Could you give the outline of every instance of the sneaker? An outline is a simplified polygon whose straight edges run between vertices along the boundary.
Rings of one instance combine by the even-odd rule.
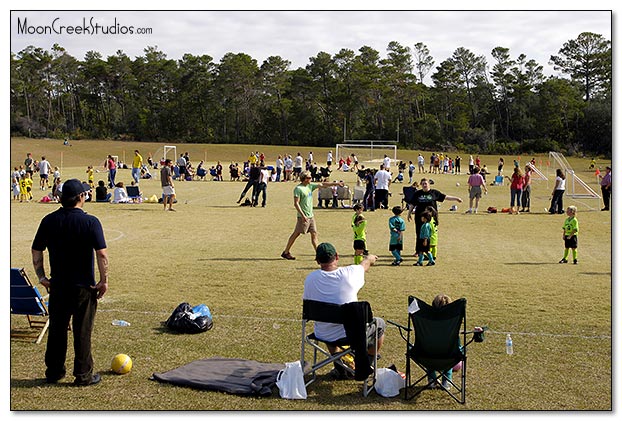
[[[435,262],[433,261],[429,261],[427,265],[425,266],[434,266],[435,264]]]
[[[423,266],[423,264],[419,262],[416,262],[412,265],[415,266]]]
[[[472,212],[472,210],[470,209],[466,211],[465,214],[471,214]]]
[[[85,381],[79,381],[77,378],[74,382],[74,386],[86,386],[98,384],[101,380],[101,378],[100,374],[96,373],[97,374],[93,374],[91,378]]]
[[[578,264],[578,260],[576,259],[574,259],[573,262],[573,264],[576,264],[574,265]]]
[[[446,391],[450,390],[451,386],[451,384],[445,379],[443,379],[442,384],[442,388],[446,390]]]
[[[284,251],[281,255],[282,258],[289,260],[295,260],[296,258],[289,253],[290,252],[286,253]]]
[[[560,264],[563,263],[568,263],[568,260],[564,258],[563,260],[562,258],[559,262]]]
[[[394,261],[390,264],[393,266],[399,266],[401,264],[402,260],[396,261],[398,260]]]

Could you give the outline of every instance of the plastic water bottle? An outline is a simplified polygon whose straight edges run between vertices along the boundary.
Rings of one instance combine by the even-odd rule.
[[[124,320],[113,320],[112,323],[112,325],[116,326],[120,326],[125,327],[130,326],[130,323]]]
[[[513,353],[513,342],[510,334],[507,334],[506,339],[506,352],[508,355],[512,355]]]

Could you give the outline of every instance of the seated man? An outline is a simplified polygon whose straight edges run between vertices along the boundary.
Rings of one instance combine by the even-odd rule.
[[[331,243],[320,243],[316,250],[316,262],[320,265],[320,269],[313,271],[306,277],[304,285],[303,299],[313,300],[335,304],[343,304],[358,301],[357,293],[365,283],[364,275],[377,259],[376,255],[367,255],[360,264],[338,267],[339,256]],[[334,342],[346,337],[344,325],[320,322],[315,322],[314,333],[318,339],[327,342]],[[368,326],[367,335],[368,355],[373,356],[376,351],[375,336],[374,329]],[[380,349],[384,340],[385,322],[379,318],[375,318],[379,329],[377,349]],[[331,372],[334,377],[343,378],[345,373],[341,372],[337,368]],[[327,344],[329,352],[333,354],[342,350]]]
[[[95,190],[96,194],[96,202],[109,202],[112,196],[112,194],[107,191],[107,188],[103,180],[99,180],[98,182],[98,186]]]

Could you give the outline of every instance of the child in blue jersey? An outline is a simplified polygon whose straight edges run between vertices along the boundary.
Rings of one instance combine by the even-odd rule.
[[[413,266],[423,266],[424,255],[427,255],[429,261],[427,266],[431,266],[435,265],[434,257],[430,251],[430,245],[432,233],[432,227],[430,223],[432,219],[431,215],[428,211],[424,211],[421,216],[422,225],[420,229],[419,237],[417,240],[418,261]]]
[[[406,229],[406,225],[404,221],[400,216],[402,209],[399,205],[392,208],[393,215],[389,220],[390,239],[389,250],[391,252],[395,259],[391,264],[398,267],[403,261],[401,254],[403,247],[403,233]]]

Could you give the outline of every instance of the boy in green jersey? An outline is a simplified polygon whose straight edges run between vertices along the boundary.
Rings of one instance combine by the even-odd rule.
[[[569,250],[572,249],[573,257],[573,263],[578,264],[577,255],[578,240],[577,235],[579,231],[579,224],[576,216],[577,208],[574,206],[569,206],[566,211],[567,217],[563,225],[563,237],[565,244],[565,249],[563,257],[558,263],[568,263]]]
[[[362,214],[363,210],[362,204],[358,203],[352,208],[355,212],[352,219],[352,227],[354,235],[354,240],[353,247],[355,252],[354,259],[354,264],[359,264],[363,261],[364,255],[368,254],[366,247],[366,233],[367,221]]]

